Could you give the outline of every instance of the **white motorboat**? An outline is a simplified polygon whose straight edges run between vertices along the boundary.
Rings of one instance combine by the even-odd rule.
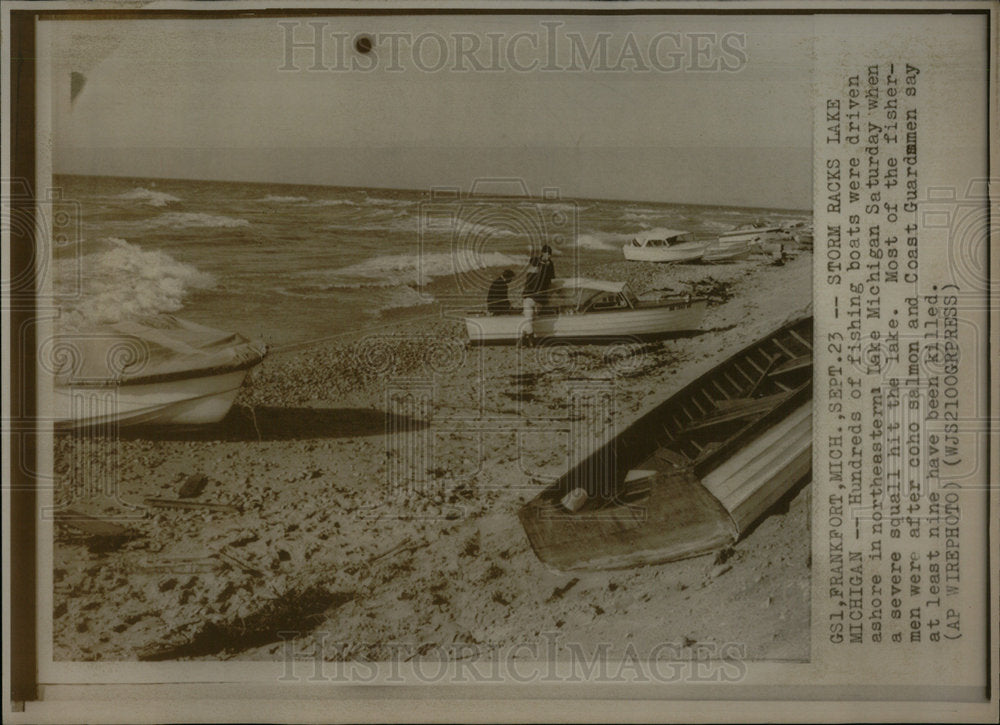
[[[625,283],[581,278],[555,280],[538,312],[530,322],[517,309],[508,314],[490,315],[483,311],[474,311],[464,316],[470,341],[475,343],[498,342],[517,342],[530,324],[536,338],[599,338],[609,341],[625,337],[654,337],[699,329],[707,306],[707,299],[670,293],[636,296]]]
[[[626,260],[633,261],[662,262],[676,262],[695,261],[701,258],[706,248],[706,243],[693,241],[693,235],[689,232],[666,230],[653,235],[638,235],[623,246],[623,253]]]
[[[259,364],[266,354],[264,343],[251,341],[238,334],[225,332],[168,316],[155,319],[121,322],[103,329],[58,335],[43,354],[55,362],[54,415],[57,427],[70,429],[104,425],[199,425],[217,422],[226,416],[251,368]]]
[[[762,250],[756,242],[741,240],[734,242],[728,242],[716,241],[708,245],[699,261],[705,263],[720,263],[744,260],[748,258],[752,252]]]
[[[723,244],[731,244],[755,241],[761,243],[781,242],[791,240],[791,235],[781,226],[770,226],[764,223],[756,222],[736,229],[721,233],[717,240]]]

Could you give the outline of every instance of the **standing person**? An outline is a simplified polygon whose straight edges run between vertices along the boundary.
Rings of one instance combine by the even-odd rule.
[[[503,271],[500,276],[492,282],[487,294],[487,309],[490,315],[501,315],[510,313],[511,309],[509,298],[509,282],[514,276],[514,272],[508,269]]]
[[[522,301],[523,317],[521,325],[521,336],[518,342],[518,347],[535,347],[534,324],[534,320],[536,309],[536,301],[530,294],[525,294]]]
[[[528,274],[525,283],[524,294],[536,296],[539,304],[544,305],[547,299],[545,292],[550,287],[555,275],[554,264],[551,258],[552,249],[548,244],[542,246],[539,256],[533,256],[529,262]]]

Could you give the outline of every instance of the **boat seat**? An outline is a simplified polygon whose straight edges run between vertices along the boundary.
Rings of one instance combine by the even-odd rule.
[[[776,406],[788,397],[788,391],[759,398],[746,398],[727,401],[726,407],[718,412],[698,422],[688,426],[678,434],[677,438],[688,437],[693,433],[700,432],[721,425],[739,421],[750,417],[762,415]]]
[[[682,453],[661,446],[654,455],[659,459],[664,461],[676,468],[683,468],[691,464],[691,460]]]
[[[772,377],[810,368],[811,368],[813,363],[811,355],[806,355],[789,360],[783,364],[774,368],[767,373],[768,377]]]

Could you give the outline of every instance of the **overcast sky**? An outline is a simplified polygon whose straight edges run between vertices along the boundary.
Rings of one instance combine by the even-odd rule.
[[[535,194],[543,187],[558,187],[563,196],[795,208],[811,207],[811,17],[652,16],[623,18],[559,16],[456,17],[452,16],[306,19],[290,29],[279,19],[52,22],[55,65],[54,172],[426,189],[436,186],[467,187],[479,177],[522,177]],[[545,65],[587,64],[573,48],[597,49],[608,32],[606,68],[622,66],[624,71],[594,70],[547,71]],[[317,54],[312,47],[295,49],[288,69],[288,35],[301,44],[316,37],[306,22],[320,22],[323,70],[312,70]],[[341,55],[337,33],[352,39],[362,32],[375,38],[374,53],[361,57],[351,44]],[[84,73],[86,85],[70,103],[70,72]],[[482,45],[472,58],[459,59],[459,46]],[[375,66],[369,71],[342,67],[353,62]],[[516,72],[514,64],[535,69]]]

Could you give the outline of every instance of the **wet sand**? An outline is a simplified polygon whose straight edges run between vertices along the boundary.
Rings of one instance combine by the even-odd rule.
[[[640,409],[678,389],[735,350],[775,327],[811,301],[811,254],[804,252],[779,268],[757,260],[714,266],[610,264],[586,272],[604,279],[627,280],[638,290],[696,281],[721,283],[732,297],[708,308],[703,334],[631,346],[544,347],[518,352],[513,346],[466,349],[462,322],[436,315],[392,324],[376,333],[272,355],[255,370],[229,417],[221,425],[195,432],[128,432],[118,443],[69,434],[56,439],[56,502],[129,528],[128,537],[87,537],[68,524],[57,524],[54,554],[54,653],[56,660],[217,659],[280,660],[285,650],[278,631],[298,630],[295,651],[308,653],[318,640],[340,644],[330,656],[384,658],[390,647],[408,646],[416,653],[467,644],[485,652],[552,636],[592,649],[597,643],[634,644],[641,653],[658,643],[703,644],[742,643],[749,659],[807,659],[809,654],[809,485],[796,488],[718,565],[712,556],[624,571],[564,574],[549,571],[535,558],[515,511],[567,468],[566,402],[572,386],[588,380],[614,385],[616,425],[627,425]],[[207,476],[205,491],[189,501],[230,504],[233,510],[146,508],[145,497],[172,498],[191,474]],[[116,462],[97,479],[93,462],[112,452]]]

